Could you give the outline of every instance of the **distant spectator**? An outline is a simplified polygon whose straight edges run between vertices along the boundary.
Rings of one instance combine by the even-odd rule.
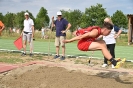
[[[13,32],[16,32],[16,30],[17,29],[13,28]]]
[[[45,37],[45,29],[46,28],[42,27],[41,32],[41,39],[44,39]]]
[[[10,27],[9,30],[9,31],[10,36],[13,32],[12,27]]]
[[[16,31],[16,33],[20,34],[18,33],[20,33],[20,29],[18,28]]]
[[[11,33],[13,32],[12,27],[9,28],[9,29],[10,34]]]

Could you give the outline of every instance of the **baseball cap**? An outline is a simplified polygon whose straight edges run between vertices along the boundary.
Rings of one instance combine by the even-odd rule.
[[[58,13],[57,11],[57,15],[61,15],[63,14],[59,11]]]
[[[23,15],[29,15],[29,13],[27,12]]]

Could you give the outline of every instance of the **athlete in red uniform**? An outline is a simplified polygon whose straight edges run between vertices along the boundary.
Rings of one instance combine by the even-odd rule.
[[[95,26],[89,27],[85,29],[81,29],[77,31],[76,31],[73,33],[77,36],[71,39],[63,41],[66,43],[72,42],[78,40],[79,40],[78,44],[77,46],[79,50],[84,51],[92,51],[101,50],[103,54],[115,67],[115,68],[119,68],[121,65],[122,64],[125,62],[125,58],[121,61],[119,62],[114,59],[111,55],[107,49],[105,42],[102,40],[95,40],[101,35],[102,35],[106,36],[110,33],[113,28],[113,25],[109,23],[105,22],[107,23],[104,23],[102,28],[101,28],[97,26]]]

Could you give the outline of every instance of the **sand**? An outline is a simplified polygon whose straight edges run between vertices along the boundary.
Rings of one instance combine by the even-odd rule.
[[[65,60],[67,61],[45,61],[41,64],[36,64],[28,66],[18,68],[8,72],[2,73],[0,75],[0,88],[133,88],[133,75],[129,74],[126,69],[125,71],[125,72],[120,72],[115,70],[111,70],[107,69],[103,70],[99,69],[100,70],[95,69],[92,67],[88,67],[87,65],[79,64],[74,64],[73,61],[69,60],[70,61]]]

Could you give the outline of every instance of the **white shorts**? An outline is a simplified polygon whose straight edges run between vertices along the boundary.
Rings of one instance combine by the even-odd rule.
[[[26,41],[30,43],[32,38],[32,34],[30,33],[25,34],[27,33],[23,33],[23,40]]]

